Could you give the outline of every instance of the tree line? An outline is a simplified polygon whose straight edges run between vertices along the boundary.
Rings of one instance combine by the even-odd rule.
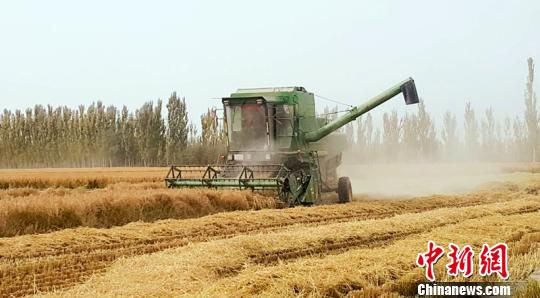
[[[0,168],[45,167],[98,167],[121,166],[163,166],[173,164],[207,164],[216,162],[218,156],[226,151],[224,130],[215,109],[210,109],[200,117],[200,126],[195,125],[189,118],[185,99],[172,92],[164,108],[162,101],[148,102],[132,113],[125,105],[120,109],[114,106],[106,106],[99,102],[75,108],[36,105],[31,109],[11,111],[5,109],[0,116]],[[370,113],[342,129],[348,136],[353,154],[346,155],[350,161],[364,162],[381,161],[537,161],[540,157],[539,135],[540,131],[536,95],[533,88],[534,78],[534,62],[530,57],[527,61],[528,71],[525,93],[525,111],[522,117],[506,118],[502,121],[497,119],[492,107],[480,112],[474,110],[469,101],[463,109],[463,125],[459,125],[455,115],[448,111],[444,114],[441,127],[437,127],[433,117],[429,114],[423,101],[419,103],[417,112],[400,116],[396,111],[383,114],[382,127],[376,127]],[[331,119],[337,116],[337,109],[325,108],[324,114]]]
[[[31,109],[11,111],[5,109],[0,116],[0,167],[7,168],[40,167],[98,167],[121,166],[160,166],[177,163],[200,164],[214,162],[217,155],[224,150],[223,140],[218,139],[223,135],[215,132],[221,131],[216,118],[216,111],[211,109],[200,117],[202,133],[198,133],[195,125],[189,121],[185,99],[174,93],[169,97],[166,106],[167,116],[162,115],[163,103],[160,99],[156,103],[147,102],[134,112],[130,112],[126,106],[119,109],[114,106],[105,106],[101,101],[87,106],[81,105],[76,109],[37,105]],[[214,132],[218,137],[207,137]]]
[[[478,112],[473,109],[470,102],[466,103],[463,113],[463,125],[458,124],[456,116],[449,111],[444,113],[441,126],[437,127],[433,118],[427,111],[424,102],[420,102],[416,113],[408,113],[400,117],[396,111],[383,114],[382,128],[375,128],[370,114],[357,119],[356,125],[351,124],[343,130],[347,133],[351,146],[351,154],[346,155],[352,161],[366,162],[371,161],[482,161],[495,162],[499,161],[536,162],[540,157],[539,135],[540,131],[537,107],[537,98],[533,88],[534,78],[534,61],[531,57],[527,61],[528,69],[524,100],[525,108],[523,116],[507,117],[503,120],[497,119],[492,108]]]

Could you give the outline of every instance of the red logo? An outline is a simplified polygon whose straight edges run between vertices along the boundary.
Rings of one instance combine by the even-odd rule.
[[[490,276],[496,272],[501,279],[508,279],[509,275],[508,266],[508,246],[504,243],[499,243],[491,247],[487,244],[483,244],[481,252],[479,255],[479,274],[482,276]],[[471,245],[466,245],[462,248],[453,243],[450,243],[447,255],[449,261],[446,266],[448,276],[457,276],[461,273],[465,277],[471,277],[474,271],[474,252]],[[416,264],[420,267],[425,267],[425,274],[427,279],[432,282],[435,280],[434,266],[445,252],[443,247],[430,240],[428,243],[428,248],[426,252],[417,254]]]
[[[449,245],[450,251],[447,255],[450,260],[446,267],[448,275],[453,276],[457,276],[461,272],[464,277],[468,277],[472,275],[473,271],[473,259],[474,253],[471,246],[467,244],[461,251],[456,244],[450,243]]]
[[[433,241],[428,241],[428,252],[418,254],[416,262],[418,266],[422,267],[426,267],[426,275],[427,279],[431,281],[435,281],[435,276],[433,267],[437,262],[444,254],[444,247],[436,245]]]
[[[479,264],[480,268],[479,273],[482,276],[489,276],[494,273],[497,273],[501,279],[507,279],[509,276],[508,270],[507,245],[503,243],[499,243],[491,247],[486,244],[483,244],[481,252],[479,256],[480,259]]]

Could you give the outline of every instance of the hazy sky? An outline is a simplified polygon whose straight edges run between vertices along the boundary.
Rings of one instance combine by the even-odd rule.
[[[26,108],[38,103],[75,106],[101,100],[106,104],[126,105],[133,110],[146,101],[167,98],[173,90],[186,97],[191,115],[198,117],[208,106],[221,104],[212,98],[226,96],[239,87],[283,86],[300,85],[318,94],[355,105],[410,75],[415,78],[420,95],[439,119],[442,112],[448,109],[461,114],[468,99],[476,109],[483,109],[491,105],[499,116],[521,114],[527,70],[526,60],[529,56],[540,60],[540,1],[72,1],[52,1],[0,1],[0,109]],[[379,111],[406,110],[401,98],[385,106]],[[538,79],[535,88],[540,89]]]

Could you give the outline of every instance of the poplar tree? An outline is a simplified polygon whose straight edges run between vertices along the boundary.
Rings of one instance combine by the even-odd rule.
[[[464,118],[465,122],[464,124],[465,134],[465,143],[467,151],[469,155],[469,159],[476,159],[478,152],[478,140],[479,132],[478,123],[476,119],[474,110],[471,106],[471,102],[467,102],[465,108]]]
[[[528,73],[525,94],[525,120],[527,136],[527,149],[529,156],[529,160],[535,162],[537,161],[536,153],[538,146],[538,142],[537,142],[539,130],[538,129],[538,123],[537,100],[536,95],[533,88],[534,78],[534,62],[532,58],[528,58],[527,62],[528,66]]]
[[[454,159],[458,156],[459,142],[457,131],[457,121],[455,116],[450,111],[446,111],[443,117],[442,139],[444,144],[445,156],[450,159]]]
[[[383,146],[385,147],[386,155],[386,160],[396,160],[398,156],[399,148],[400,128],[397,112],[395,110],[390,113],[392,114],[384,113],[383,116]]]
[[[174,91],[168,99],[167,108],[168,113],[167,116],[167,158],[168,164],[179,162],[182,162],[182,156],[188,145],[188,135],[189,131],[188,122],[188,116],[186,104],[184,98],[180,99]]]

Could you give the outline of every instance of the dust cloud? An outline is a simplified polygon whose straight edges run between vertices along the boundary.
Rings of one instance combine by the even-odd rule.
[[[353,165],[341,165],[338,169],[339,176],[348,176],[351,180],[354,194],[388,198],[405,196],[409,197],[442,194],[460,194],[488,187],[490,183],[521,180],[524,174],[516,173],[511,173],[501,164],[466,163],[461,164],[433,163],[402,163],[400,164],[375,164]]]

